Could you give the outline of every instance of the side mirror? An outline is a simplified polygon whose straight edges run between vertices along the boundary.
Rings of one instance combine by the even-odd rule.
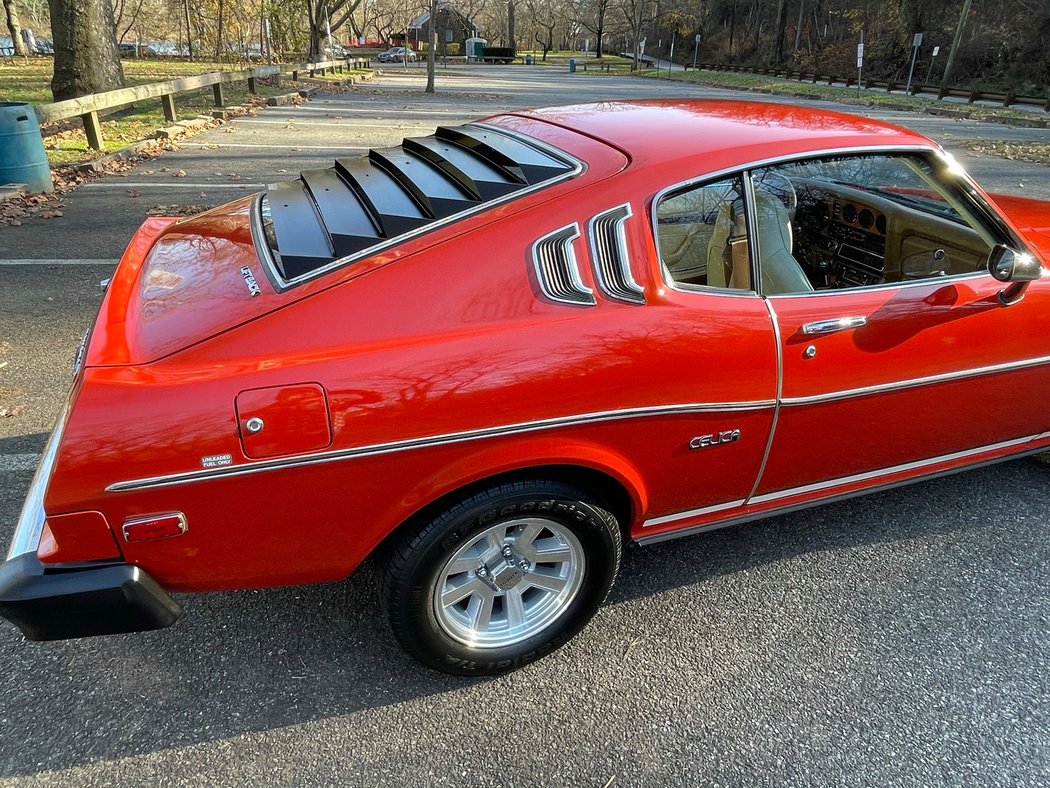
[[[993,247],[989,255],[987,265],[989,273],[998,281],[1009,282],[1027,282],[1039,279],[1042,267],[1032,255],[1020,252],[1004,245],[1000,244]]]
[[[999,302],[1005,306],[1020,300],[1028,282],[1038,280],[1042,273],[1042,266],[1031,254],[1025,253],[999,243],[991,249],[987,262],[987,268],[992,277],[1001,282],[1011,282],[1010,286],[1006,288],[998,294]]]

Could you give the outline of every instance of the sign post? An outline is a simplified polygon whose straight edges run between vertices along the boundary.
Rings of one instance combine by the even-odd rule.
[[[668,78],[671,79],[671,72],[673,61],[674,54],[675,42],[676,31],[673,30],[668,63]]]
[[[858,99],[861,95],[863,81],[862,76],[863,72],[864,52],[864,32],[862,28],[860,32],[860,41],[857,46],[857,58],[858,80]]]
[[[922,32],[918,32],[914,35],[913,42],[913,49],[909,74],[906,90],[906,93],[910,94],[913,74],[918,52],[922,44],[923,34]]]
[[[933,49],[931,59],[926,78],[925,84],[929,84],[935,60],[939,53],[939,46],[935,46]]]
[[[693,68],[695,72],[697,65],[697,57],[700,43],[701,39],[701,35],[697,33],[694,40],[694,47]]]

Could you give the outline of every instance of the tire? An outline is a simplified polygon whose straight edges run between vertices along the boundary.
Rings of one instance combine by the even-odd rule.
[[[607,595],[615,579],[621,558],[620,526],[616,519],[597,499],[569,485],[554,481],[531,480],[497,485],[465,498],[426,522],[409,528],[391,545],[379,566],[380,601],[394,635],[405,650],[424,665],[448,673],[467,676],[498,675],[521,667],[561,647],[587,624]]]

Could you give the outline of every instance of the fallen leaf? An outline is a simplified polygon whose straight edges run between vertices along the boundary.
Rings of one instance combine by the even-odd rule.
[[[127,196],[134,198],[136,198],[140,196],[139,192],[135,190],[131,189],[127,190]]]
[[[181,169],[173,173],[173,177],[186,177],[186,172]]]

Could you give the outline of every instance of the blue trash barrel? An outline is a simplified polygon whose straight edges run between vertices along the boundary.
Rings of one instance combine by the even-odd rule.
[[[570,58],[568,61],[568,73],[576,73],[576,63],[575,58]]]
[[[53,182],[36,115],[30,103],[0,102],[0,185],[11,183],[26,183],[32,193],[52,192]]]

